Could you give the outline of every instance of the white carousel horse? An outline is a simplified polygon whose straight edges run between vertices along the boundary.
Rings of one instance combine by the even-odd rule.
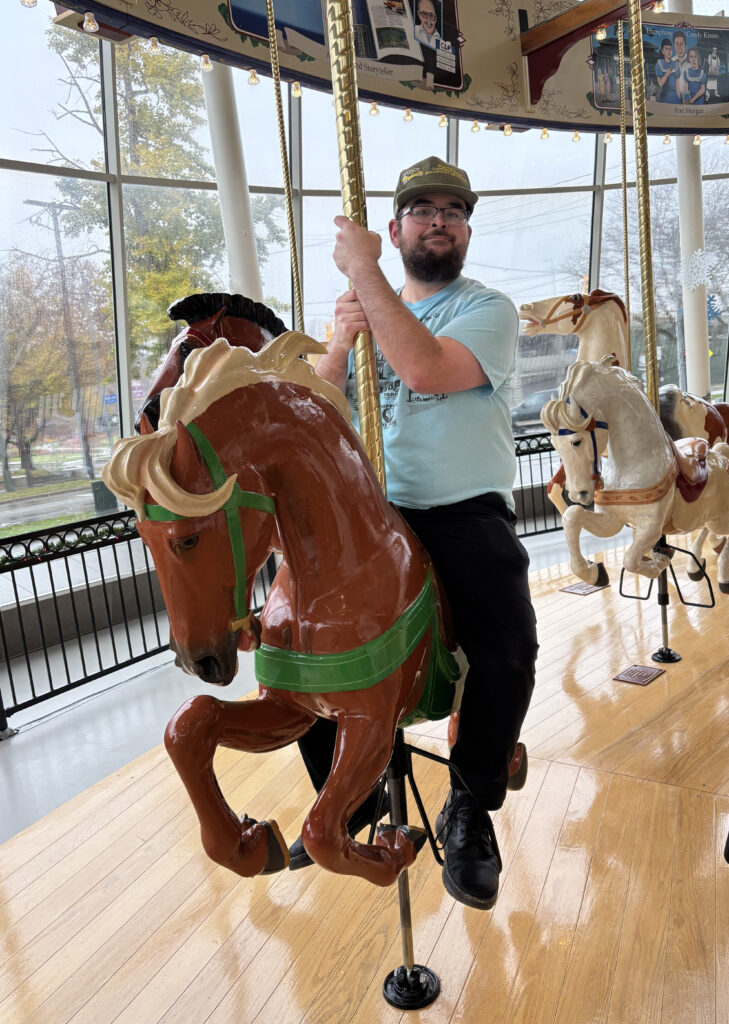
[[[624,366],[628,363],[628,334],[629,328],[626,308],[621,298],[617,294],[595,289],[588,294],[579,293],[522,304],[519,309],[520,320],[527,322],[522,334],[533,337],[543,334],[574,335],[579,339],[577,361],[598,361],[604,356],[610,354],[619,365]],[[561,467],[547,485],[547,496],[563,516],[567,506],[563,497],[564,469]]]
[[[581,579],[594,585],[607,582],[604,568],[587,560],[580,551],[579,538],[582,528],[599,537],[615,536],[625,524],[634,528],[634,540],[625,552],[624,565],[628,571],[654,578],[668,565],[668,556],[652,550],[663,533],[690,532],[704,527],[717,537],[729,536],[729,445],[719,440],[711,449],[705,439],[687,438],[675,442],[668,436],[636,377],[614,365],[610,355],[597,362],[578,362],[571,367],[557,399],[546,404],[541,416],[565,468],[569,498],[577,503],[564,512],[563,525],[570,554],[570,568]],[[718,578],[721,591],[729,594],[729,544],[718,556]],[[600,454],[607,444],[608,454],[602,469]],[[594,501],[594,512],[584,508]]]

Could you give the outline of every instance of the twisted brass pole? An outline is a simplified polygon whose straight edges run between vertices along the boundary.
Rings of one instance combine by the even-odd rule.
[[[641,268],[643,326],[647,395],[655,409],[659,409],[658,379],[651,238],[650,204],[647,147],[645,94],[640,0],[628,0],[629,47],[630,51],[634,143],[635,141],[639,241]]]
[[[622,173],[622,200],[623,222],[624,292],[627,320],[626,355],[626,368],[632,372],[632,360],[630,330],[631,326],[629,270],[629,240],[627,190],[626,124],[626,104],[624,66],[624,21],[618,20],[617,26],[619,62],[620,104],[621,165]]]
[[[326,11],[334,101],[335,107],[341,188],[344,215],[360,226],[367,228],[364,180],[357,100],[358,99],[351,4],[346,0],[327,0]],[[386,492],[385,467],[377,372],[374,345],[370,332],[361,332],[355,340],[354,353],[360,432],[364,446],[382,488]]]
[[[303,299],[302,295],[297,242],[293,209],[292,190],[289,168],[281,93],[280,73],[273,0],[266,0],[266,5],[271,65],[275,96],[279,141],[284,185],[286,210],[296,313],[297,331],[304,333]]]

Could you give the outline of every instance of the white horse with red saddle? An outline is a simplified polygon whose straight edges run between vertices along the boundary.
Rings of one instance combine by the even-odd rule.
[[[729,445],[719,440],[711,448],[704,438],[670,439],[637,378],[615,364],[611,354],[596,362],[576,362],[569,370],[558,399],[548,402],[541,416],[565,468],[568,496],[576,503],[563,513],[563,525],[570,554],[570,568],[581,580],[595,585],[608,582],[604,568],[586,559],[579,548],[579,535],[583,528],[598,537],[612,537],[627,525],[635,529],[633,542],[626,550],[623,563],[628,571],[653,578],[669,565],[667,555],[652,550],[662,534],[687,533],[704,527],[717,537],[729,536]],[[725,545],[718,558],[719,589],[729,594],[729,545]],[[594,512],[585,508],[594,502]]]

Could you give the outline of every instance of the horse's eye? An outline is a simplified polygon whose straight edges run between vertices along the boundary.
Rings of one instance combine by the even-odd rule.
[[[196,534],[185,537],[170,539],[170,546],[175,553],[180,554],[187,552],[195,548],[199,539],[199,535]]]
[[[581,439],[576,439],[572,441],[572,446],[576,448],[580,446],[582,443],[583,439],[579,438]]]

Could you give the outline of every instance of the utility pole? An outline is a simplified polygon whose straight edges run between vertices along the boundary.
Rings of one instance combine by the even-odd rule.
[[[61,210],[74,211],[74,207],[65,203],[49,201],[41,201],[26,199],[23,204],[39,207],[51,216],[59,271],[59,280],[61,291],[63,324],[66,346],[67,361],[72,390],[72,404],[79,434],[82,456],[83,470],[88,479],[94,480],[94,472],[88,435],[87,422],[84,409],[84,399],[81,383],[71,313],[71,308],[59,215]]]

